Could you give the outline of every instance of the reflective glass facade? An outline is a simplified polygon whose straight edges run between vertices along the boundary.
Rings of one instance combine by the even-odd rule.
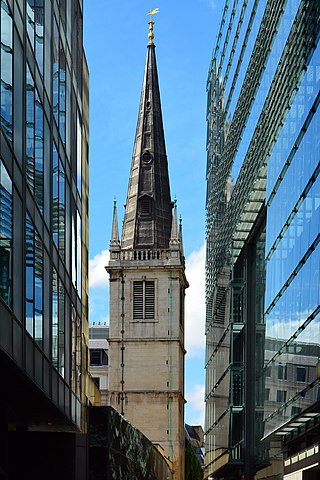
[[[319,381],[317,368],[320,349],[320,209],[320,109],[318,108],[320,96],[320,42],[311,48],[305,69],[302,73],[296,94],[290,101],[288,112],[268,160],[267,191],[267,215],[274,220],[267,223],[266,255],[266,294],[265,298],[266,346],[266,367],[271,374],[266,380],[266,389],[270,388],[270,397],[265,409],[265,434],[269,434],[300,413],[316,403],[318,399]],[[286,375],[279,375],[279,368],[285,369]]]
[[[23,418],[28,426],[36,424],[38,429],[53,424],[74,429],[83,429],[85,419],[82,408],[87,402],[86,385],[88,381],[88,322],[87,279],[88,231],[88,72],[82,45],[82,0],[1,0],[0,5],[0,194],[0,363],[7,372],[3,387],[6,392],[12,382],[13,413],[7,423],[13,426]],[[24,396],[13,390],[18,387],[21,371],[29,378]],[[32,400],[35,407],[25,404],[28,395]]]
[[[311,410],[315,411],[318,400],[319,317],[320,313],[319,236],[320,229],[319,148],[319,84],[320,80],[319,3],[300,0],[261,0],[242,2],[236,0],[225,2],[217,41],[210,66],[207,86],[208,98],[207,123],[207,180],[206,339],[206,476],[233,478],[234,474],[250,479],[268,463],[268,441],[277,438],[286,441],[283,425]]]

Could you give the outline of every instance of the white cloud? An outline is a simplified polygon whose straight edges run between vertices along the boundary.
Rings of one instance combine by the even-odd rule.
[[[201,0],[203,1],[213,10],[215,10],[217,6],[217,4],[216,0]]]
[[[103,286],[108,287],[109,282],[108,275],[105,269],[109,261],[109,250],[106,249],[97,254],[93,259],[89,260],[89,284],[90,288]]]
[[[281,321],[277,321],[273,319],[272,314],[267,318],[266,329],[266,337],[271,338],[275,338],[283,341],[284,342],[296,333],[311,315],[314,313],[313,309],[307,309],[300,312],[298,308],[294,313],[291,313],[291,317]],[[310,321],[301,332],[300,330],[297,342],[316,343],[316,339],[319,338],[320,322],[320,316],[315,317],[310,324]]]
[[[185,314],[186,349],[189,355],[192,355],[204,352],[205,338],[204,330],[205,332],[205,244],[203,244],[200,249],[191,253],[186,260],[186,275],[190,286],[186,291]]]
[[[186,393],[187,404],[189,408],[188,409],[188,416],[187,423],[194,425],[200,425],[204,426],[204,417],[205,411],[204,396],[205,389],[204,385],[196,384],[192,391]]]

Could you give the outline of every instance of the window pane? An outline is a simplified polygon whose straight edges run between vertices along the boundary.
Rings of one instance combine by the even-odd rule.
[[[52,362],[55,368],[58,368],[58,277],[57,273],[55,269],[53,269],[52,280]]]
[[[60,40],[60,57],[59,80],[59,129],[60,133],[63,143],[65,143],[66,125],[65,127],[66,109],[66,59],[64,51]]]
[[[101,355],[101,350],[99,349],[94,349],[90,350],[90,365],[100,365],[102,364]]]
[[[81,278],[82,272],[81,268],[82,250],[82,245],[81,218],[79,213],[77,210],[77,267],[77,283],[76,285],[79,296],[81,297]]]
[[[36,201],[39,207],[41,212],[43,212],[43,173],[44,169],[43,164],[43,110],[41,102],[37,91],[36,90],[35,109],[35,195]]]
[[[43,248],[41,240],[38,234],[36,232],[35,235],[35,285],[34,289],[35,293],[35,339],[39,346],[42,347],[43,331],[42,333],[43,325]]]
[[[306,368],[304,367],[297,367],[297,381],[300,382],[306,382]]]
[[[0,62],[1,66],[0,73],[0,102],[1,106],[0,125],[10,141],[12,141],[12,92],[13,88],[12,73],[12,20],[7,2],[6,0],[1,0],[1,9],[0,13],[1,19],[0,31],[1,35]]]
[[[13,218],[12,195],[12,182],[1,160],[0,161],[0,298],[5,301],[10,307],[12,303],[12,228]]]
[[[34,191],[34,179],[35,157],[35,142],[34,138],[35,132],[35,113],[34,109],[35,101],[35,93],[34,82],[28,66],[27,64],[26,69],[26,165],[27,181],[30,188],[33,193]]]
[[[42,348],[43,332],[43,244],[28,214],[26,216],[26,265],[25,270],[26,280],[25,284],[26,298],[26,328],[29,333],[36,341],[38,345]]]
[[[28,34],[32,47],[33,49],[34,47],[34,39],[35,23],[34,4],[34,0],[27,0],[26,4],[27,22],[27,30]]]
[[[52,228],[53,240],[58,248],[59,228],[59,163],[58,154],[55,144],[53,147],[53,161],[52,184],[52,191],[53,219],[53,223]]]
[[[58,110],[59,96],[59,36],[57,24],[55,17],[54,16],[53,29],[53,98],[52,100],[54,117],[58,125],[58,120],[59,114]]]
[[[58,367],[60,375],[64,377],[65,358],[65,354],[64,350],[65,344],[64,338],[65,330],[65,290],[63,284],[59,279],[59,305],[58,322],[59,320],[58,329],[58,345],[59,343],[58,350],[59,353],[58,358]]]
[[[79,113],[77,113],[77,185],[78,191],[81,197],[82,176],[82,134]]]
[[[77,239],[76,232],[76,220],[74,214],[72,216],[72,227],[71,225],[72,231],[72,238],[71,245],[72,253],[71,251],[72,257],[72,281],[74,285],[75,287],[76,285],[76,277],[77,273],[76,260],[77,262],[76,255],[76,237]]]
[[[65,172],[61,160],[59,162],[59,252],[63,260],[65,257],[65,187]]]
[[[43,76],[43,63],[44,41],[44,17],[45,19],[44,10],[44,0],[36,0],[35,10],[35,17],[36,39],[36,46],[35,44],[36,52],[36,58],[40,71]]]

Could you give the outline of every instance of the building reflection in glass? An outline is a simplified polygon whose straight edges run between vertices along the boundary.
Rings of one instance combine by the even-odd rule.
[[[0,297],[5,301],[8,306],[11,306],[12,302],[12,224],[13,220],[12,209],[13,206],[12,201],[12,182],[0,158]]]
[[[12,59],[13,53],[13,27],[11,14],[6,0],[2,0],[0,7],[0,124],[9,141],[12,141],[12,109],[13,74],[12,67],[13,63]]]

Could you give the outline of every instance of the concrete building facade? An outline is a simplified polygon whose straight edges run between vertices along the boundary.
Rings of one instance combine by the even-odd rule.
[[[188,285],[186,281],[181,229],[178,225],[176,205],[171,202],[167,161],[163,128],[156,61],[152,30],[153,24],[151,19],[147,55],[129,183],[121,243],[119,239],[116,209],[115,205],[110,250],[110,261],[107,267],[110,277],[109,385],[110,405],[121,413],[148,438],[161,449],[172,465],[174,478],[182,480],[184,476],[184,305],[185,289]]]

